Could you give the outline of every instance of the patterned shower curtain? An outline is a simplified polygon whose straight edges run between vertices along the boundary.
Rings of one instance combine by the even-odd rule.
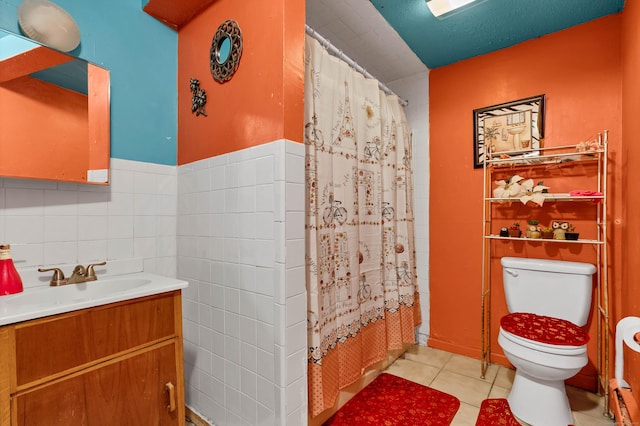
[[[367,367],[385,358],[388,350],[401,349],[404,343],[415,343],[414,328],[421,323],[415,264],[412,182],[411,135],[403,110],[396,96],[390,96],[381,91],[376,80],[366,78],[326,51],[317,40],[307,36],[305,55],[305,129],[307,206],[306,231],[306,275],[308,290],[308,357],[309,407],[313,417],[333,405],[340,389],[356,381]]]

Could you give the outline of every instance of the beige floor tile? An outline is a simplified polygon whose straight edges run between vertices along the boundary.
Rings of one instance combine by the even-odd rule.
[[[572,411],[591,416],[600,419],[604,411],[604,401],[602,396],[571,386],[566,386],[567,393]]]
[[[433,348],[431,348],[421,345],[413,345],[404,355],[404,359],[422,363],[440,368],[444,366],[452,357],[452,353]]]
[[[414,382],[429,386],[440,371],[438,368],[421,363],[400,358],[385,370],[385,372],[410,380]]]
[[[460,355],[454,354],[448,362],[444,365],[443,369],[449,371],[453,372],[490,383],[493,383],[499,368],[496,364],[489,365],[484,379],[480,378],[481,370],[481,362],[480,360]]]
[[[494,384],[489,394],[488,398],[496,399],[503,398],[501,399],[505,399],[509,396],[510,389],[505,388],[498,386]]]
[[[442,370],[431,383],[430,387],[453,395],[461,400],[459,401],[479,407],[482,401],[488,397],[492,384],[478,378],[472,378],[465,375],[452,372],[453,371]]]
[[[479,407],[464,403],[460,403],[460,407],[453,420],[450,426],[466,426],[475,425],[479,412]]]
[[[500,366],[495,379],[494,384],[503,388],[511,389],[515,375],[515,370],[507,367]]]
[[[385,371],[455,396],[461,401],[461,406],[453,421],[452,426],[470,426],[475,424],[481,402],[487,398],[507,398],[511,388],[515,374],[515,370],[510,368],[496,365],[489,366],[486,379],[480,379],[480,361],[472,358],[450,353],[432,348],[415,345]],[[599,395],[567,385],[567,392],[572,408],[576,426],[594,426],[615,425],[614,421],[602,415],[603,409],[603,398]]]
[[[586,414],[578,412],[572,412],[575,420],[575,426],[597,426],[614,425],[615,421],[603,415],[596,417]]]

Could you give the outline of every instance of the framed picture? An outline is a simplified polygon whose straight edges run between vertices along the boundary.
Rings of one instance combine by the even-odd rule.
[[[511,156],[538,155],[541,140],[544,136],[544,109],[545,95],[540,95],[473,110],[474,134],[474,168],[482,168],[488,152],[493,156],[502,154]]]

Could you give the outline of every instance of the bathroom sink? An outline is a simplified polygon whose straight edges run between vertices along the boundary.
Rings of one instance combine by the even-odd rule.
[[[184,281],[147,273],[136,273],[103,278],[90,282],[53,287],[45,286],[26,288],[22,293],[0,297],[0,325],[9,324],[22,321],[101,305],[181,289],[187,287],[188,283]]]
[[[27,291],[2,299],[2,303],[8,306],[20,306],[57,305],[78,302],[102,297],[118,292],[127,291],[142,286],[150,284],[152,280],[136,278],[138,279],[124,279],[104,281],[95,281],[77,284],[68,284],[63,286],[42,288],[37,290]]]

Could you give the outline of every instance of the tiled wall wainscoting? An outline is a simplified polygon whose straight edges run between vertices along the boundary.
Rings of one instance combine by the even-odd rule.
[[[389,83],[389,87],[402,98],[410,100],[405,109],[407,120],[411,127],[412,139],[413,183],[414,209],[414,224],[417,274],[421,304],[422,323],[417,329],[417,338],[420,344],[425,344],[430,333],[429,284],[429,171],[430,167],[429,146],[429,72],[420,72],[404,79]]]
[[[111,159],[111,184],[107,186],[86,185],[34,180],[0,178],[0,242],[11,244],[11,253],[17,269],[32,269],[43,266],[52,266],[140,258],[144,259],[144,270],[175,278],[177,252],[176,239],[177,171],[176,166],[166,166],[125,160]],[[34,284],[28,281],[23,284],[27,287]]]
[[[305,204],[304,149],[303,144],[280,140],[240,151],[180,166],[178,173],[178,276],[191,283],[184,294],[183,309],[185,344],[186,399],[189,407],[217,426],[232,425],[304,425],[307,417],[306,376],[306,299],[304,265],[304,208]]]

